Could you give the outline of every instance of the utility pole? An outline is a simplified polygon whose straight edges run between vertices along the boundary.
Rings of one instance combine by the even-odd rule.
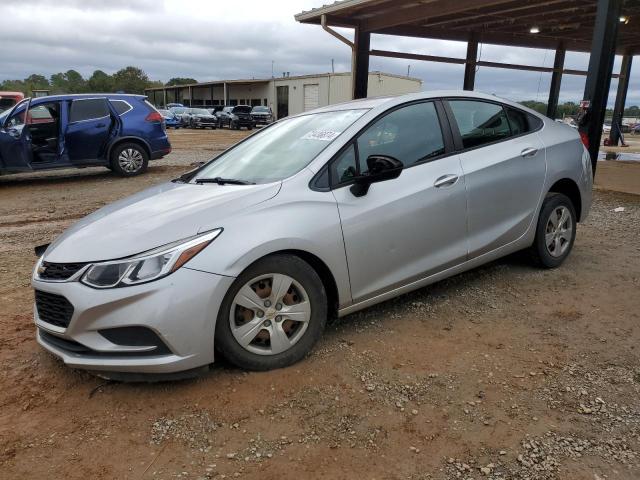
[[[335,73],[334,66],[334,60],[332,57],[331,62],[331,70],[332,74]]]

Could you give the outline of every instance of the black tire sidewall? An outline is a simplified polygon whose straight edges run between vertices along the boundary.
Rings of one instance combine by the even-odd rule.
[[[215,333],[215,347],[229,362],[243,369],[262,371],[286,367],[304,358],[312,349],[323,333],[327,319],[327,297],[322,281],[313,268],[303,260],[293,255],[271,255],[260,260],[251,265],[240,275],[236,279],[227,292],[220,307],[217,318]],[[256,277],[267,273],[280,273],[288,275],[301,284],[307,293],[311,306],[311,317],[307,329],[300,340],[288,350],[276,355],[261,355],[250,352],[243,348],[236,340],[232,333],[229,318],[231,306],[236,294],[247,282]]]
[[[110,164],[112,171],[123,177],[129,177],[139,175],[145,172],[148,166],[149,157],[145,149],[140,144],[132,142],[127,142],[118,145],[112,149]],[[125,172],[120,166],[118,162],[118,157],[122,151],[129,148],[136,149],[143,156],[143,163],[141,168],[135,172]]]
[[[532,247],[536,262],[541,266],[545,268],[555,268],[561,265],[569,255],[571,253],[575,240],[577,228],[577,220],[574,206],[568,197],[559,193],[555,193],[547,196],[543,202],[537,224],[536,235],[534,243]],[[560,206],[564,206],[569,210],[571,217],[573,229],[570,244],[565,253],[558,257],[555,257],[550,254],[547,248],[545,239],[546,225],[552,211]]]

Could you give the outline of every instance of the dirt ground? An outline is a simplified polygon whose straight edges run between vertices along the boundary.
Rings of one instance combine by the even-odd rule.
[[[48,242],[75,220],[116,199],[174,177],[243,136],[243,132],[216,131],[171,133],[175,153],[153,164],[145,176],[123,180],[100,168],[0,178],[0,479],[232,479],[559,479],[640,479],[640,241],[640,196],[597,190],[590,219],[579,227],[574,251],[562,268],[548,272],[532,268],[524,255],[516,255],[349,316],[330,326],[312,355],[292,368],[264,373],[246,373],[218,363],[201,379],[154,384],[113,384],[65,366],[35,344],[32,317],[33,294],[29,284],[34,246]],[[598,184],[611,185],[607,170],[619,169],[620,179],[640,186],[640,171],[634,167],[606,166],[599,171]]]

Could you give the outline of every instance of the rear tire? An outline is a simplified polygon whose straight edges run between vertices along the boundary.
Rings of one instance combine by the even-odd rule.
[[[228,361],[243,369],[261,371],[286,367],[300,360],[310,352],[323,333],[327,319],[327,297],[322,281],[315,270],[301,258],[291,255],[278,254],[266,257],[254,263],[238,276],[223,299],[217,318],[215,338],[215,347]],[[241,344],[239,339],[245,339]]]
[[[555,268],[561,265],[571,252],[576,237],[576,215],[574,205],[568,197],[559,193],[549,193],[543,202],[537,224],[535,239],[530,251],[534,263],[541,268]]]
[[[120,176],[126,177],[135,176],[143,173],[147,170],[148,164],[148,155],[146,151],[140,144],[132,142],[128,142],[117,145],[111,152],[110,167],[114,172]]]

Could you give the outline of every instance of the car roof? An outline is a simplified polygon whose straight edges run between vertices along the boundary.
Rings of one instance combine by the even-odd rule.
[[[415,100],[425,100],[429,99],[458,97],[463,98],[473,98],[481,100],[487,100],[506,104],[528,112],[543,119],[545,117],[537,112],[513,101],[490,94],[475,91],[457,90],[433,90],[394,96],[388,96],[374,97],[349,101],[341,103],[329,105],[305,112],[299,115],[326,112],[359,109],[370,109],[379,108],[383,110],[390,107]]]
[[[141,98],[139,99],[148,98],[144,95],[134,94],[100,93],[88,93],[86,94],[63,94],[32,98],[31,102],[50,101],[58,101],[80,99],[100,98],[105,97],[109,99],[118,99],[125,100],[135,98]]]

